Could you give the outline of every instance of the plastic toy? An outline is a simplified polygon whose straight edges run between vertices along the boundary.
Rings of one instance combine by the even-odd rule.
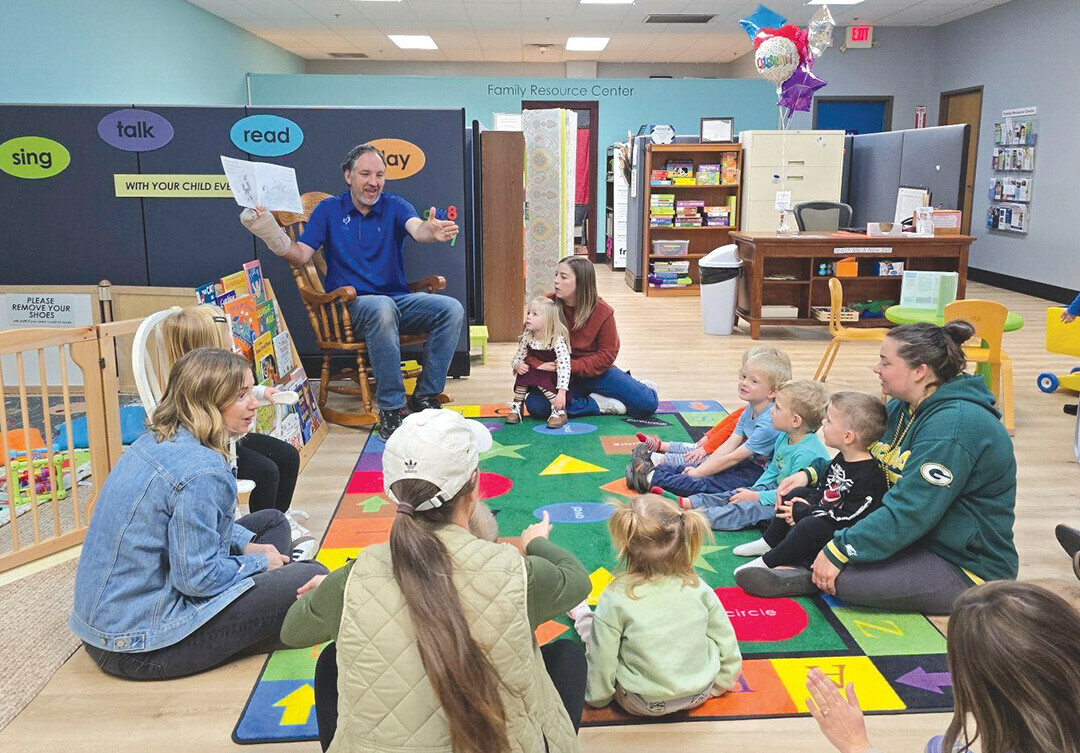
[[[55,480],[58,476],[61,482],[56,490],[56,500],[65,499],[72,484],[71,461],[68,452],[54,452],[51,467],[46,451],[36,450],[31,453],[31,463],[33,467],[33,477],[34,493],[40,501],[44,499],[51,499]],[[12,496],[12,490],[17,476],[17,487],[14,491],[14,498],[16,505],[31,503],[30,488],[30,475],[25,452],[11,452],[12,456],[5,471],[0,476],[0,505],[8,504]],[[77,483],[90,475],[90,454],[88,450],[76,450],[74,483]]]
[[[1046,329],[1046,348],[1048,352],[1076,357],[1080,357],[1080,321],[1067,324],[1061,321],[1062,307],[1047,308]],[[1080,392],[1080,366],[1076,366],[1067,374],[1056,374],[1049,372],[1040,373],[1037,378],[1037,386],[1043,393],[1052,393],[1061,388]]]

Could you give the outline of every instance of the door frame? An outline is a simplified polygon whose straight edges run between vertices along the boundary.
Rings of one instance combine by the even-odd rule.
[[[591,152],[589,172],[590,190],[590,206],[589,217],[591,224],[589,230],[588,257],[594,264],[597,260],[597,242],[600,219],[597,213],[600,205],[597,188],[597,164],[601,158],[598,155],[599,131],[599,100],[523,100],[521,104],[522,110],[555,109],[589,110],[590,116],[589,148]]]
[[[966,204],[967,187],[966,183],[967,173],[970,168],[972,174],[971,203],[970,210],[965,212],[962,221],[961,233],[970,235],[976,185],[977,165],[978,158],[979,130],[981,129],[982,107],[984,103],[984,89],[982,85],[941,92],[939,96],[938,125],[944,125],[948,115],[949,97],[967,94],[979,94],[979,105],[978,122],[968,128],[968,141],[964,147],[964,203]],[[968,159],[974,160],[974,164],[968,165]]]
[[[861,102],[884,103],[885,107],[883,120],[884,132],[891,131],[894,99],[894,95],[883,95],[877,96],[864,95],[860,96],[813,96],[812,129],[817,130],[818,112],[818,105],[819,101],[830,102],[843,102],[854,103]]]

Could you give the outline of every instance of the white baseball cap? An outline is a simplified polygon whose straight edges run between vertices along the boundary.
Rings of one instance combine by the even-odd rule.
[[[419,511],[437,508],[451,499],[465,487],[479,463],[479,455],[492,447],[491,432],[479,422],[466,419],[456,412],[448,409],[428,409],[408,415],[387,441],[383,455],[384,491],[395,503],[402,504],[390,487],[400,479],[421,479],[436,485],[440,490],[437,495],[415,506],[415,510]]]

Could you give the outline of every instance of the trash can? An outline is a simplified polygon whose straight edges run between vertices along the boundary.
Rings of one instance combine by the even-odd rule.
[[[702,323],[704,332],[711,335],[730,335],[734,325],[738,280],[742,267],[735,244],[729,244],[717,248],[699,260],[699,265],[701,288]]]

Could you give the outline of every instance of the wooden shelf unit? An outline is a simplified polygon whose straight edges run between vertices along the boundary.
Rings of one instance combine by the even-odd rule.
[[[642,259],[642,290],[646,296],[695,296],[700,294],[700,276],[697,261],[715,248],[730,243],[730,234],[737,230],[741,210],[742,146],[737,143],[693,143],[689,144],[646,145],[643,197],[644,205],[641,255]],[[682,199],[704,200],[706,206],[727,205],[728,197],[733,195],[736,200],[736,212],[729,220],[731,227],[652,227],[649,223],[651,200],[653,193],[673,193],[678,201]],[[723,153],[735,153],[740,180],[738,184],[727,185],[651,186],[652,170],[664,169],[668,160],[689,160],[693,162],[696,177],[698,168],[701,164],[721,164]],[[656,288],[649,285],[650,261],[675,261],[686,260],[690,262],[688,275],[694,281],[691,285],[680,288]],[[651,253],[653,240],[689,240],[688,253],[684,256],[663,256]]]
[[[858,261],[858,277],[841,277],[845,304],[875,299],[891,299],[899,304],[902,276],[878,276],[872,273],[878,261],[899,261],[904,263],[904,270],[958,271],[957,297],[963,299],[966,287],[968,254],[972,236],[957,235],[922,238],[876,238],[826,233],[789,234],[734,232],[733,237],[743,263],[743,275],[740,279],[736,314],[749,323],[752,339],[757,339],[761,325],[800,326],[827,326],[813,317],[811,307],[830,306],[829,278],[833,275],[817,275],[820,262],[834,262],[846,256],[854,256]],[[798,318],[762,318],[761,306],[774,304],[795,306],[798,310]],[[862,327],[891,327],[885,318],[861,318],[856,322],[845,322],[843,326]],[[765,280],[769,274],[793,275],[795,280]]]

